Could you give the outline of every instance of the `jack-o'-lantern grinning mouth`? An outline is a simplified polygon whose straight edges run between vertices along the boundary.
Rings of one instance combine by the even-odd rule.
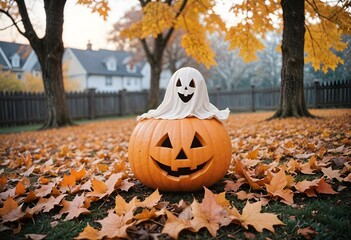
[[[212,158],[210,160],[203,163],[197,166],[195,170],[194,168],[193,170],[188,167],[184,167],[180,168],[176,171],[171,170],[171,167],[163,164],[152,158],[159,168],[161,169],[169,175],[175,177],[186,176],[190,176],[190,175],[198,172],[204,169],[206,169],[205,166],[209,163]]]
[[[193,93],[186,96],[185,95],[178,92],[178,95],[181,100],[185,103],[189,102],[193,96],[195,94]]]

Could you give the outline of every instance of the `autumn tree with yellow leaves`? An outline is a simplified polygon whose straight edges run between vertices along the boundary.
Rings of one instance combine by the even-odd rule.
[[[182,31],[181,43],[187,54],[193,57],[194,59],[208,67],[215,64],[214,54],[206,37],[206,34],[217,30],[221,31],[225,31],[225,25],[221,18],[213,10],[216,1],[210,0],[192,0],[174,1],[170,0],[162,1],[139,0],[143,15],[140,19],[135,21],[132,25],[125,28],[121,33],[121,37],[127,40],[138,39],[142,46],[146,57],[151,67],[151,76],[150,89],[148,101],[148,107],[153,108],[157,107],[159,100],[159,86],[160,76],[162,69],[162,59],[164,55],[166,47],[174,33],[177,31]]]
[[[42,128],[46,128],[59,127],[72,124],[68,110],[64,88],[62,69],[62,57],[64,52],[64,48],[62,39],[64,15],[64,8],[67,0],[43,0],[46,17],[46,26],[45,33],[43,37],[38,36],[30,18],[26,0],[10,0],[8,1],[1,1],[0,10],[0,14],[7,16],[20,34],[27,38],[32,48],[35,52],[38,58],[41,68],[44,86],[47,102],[47,117]],[[97,12],[106,19],[109,9],[106,0],[78,0],[77,3],[91,8],[93,12]]]
[[[351,20],[350,13],[350,2],[346,0],[340,0],[333,2],[327,2],[319,0],[275,0],[261,1],[244,0],[239,3],[233,2],[232,12],[233,18],[238,19],[238,23],[234,26],[227,30],[220,16],[213,11],[216,1],[210,0],[197,0],[161,1],[139,0],[143,15],[132,24],[126,27],[119,36],[127,40],[138,39],[141,43],[147,59],[151,66],[151,87],[149,95],[149,107],[156,107],[158,103],[158,92],[162,58],[164,54],[164,50],[171,36],[175,30],[182,30],[183,34],[181,43],[188,55],[208,67],[215,65],[214,53],[210,47],[207,34],[215,31],[226,32],[226,40],[230,42],[230,49],[240,48],[240,56],[247,62],[256,60],[256,53],[265,47],[261,40],[268,31],[283,31],[282,51],[283,59],[283,65],[281,73],[281,99],[279,108],[274,117],[302,116],[311,116],[306,107],[303,89],[303,67],[305,62],[311,62],[316,70],[320,69],[326,72],[329,69],[334,70],[338,64],[342,64],[343,60],[335,54],[348,46],[341,39],[342,34],[350,33]],[[150,37],[154,41],[149,41]]]
[[[343,34],[351,34],[351,5],[350,1],[344,0],[332,1],[310,0],[279,0],[257,1],[245,0],[240,3],[233,5],[232,10],[235,17],[242,17],[241,21],[235,26],[229,29],[226,39],[230,42],[230,49],[240,48],[240,54],[245,61],[252,61],[256,59],[256,52],[263,49],[263,45],[261,41],[267,31],[283,31],[283,37],[281,50],[283,60],[281,74],[281,92],[279,108],[273,117],[306,116],[310,117],[312,116],[307,109],[304,97],[304,89],[303,85],[304,77],[303,69],[304,63],[311,62],[315,70],[322,70],[326,72],[330,69],[334,71],[338,64],[343,64],[343,60],[335,53],[344,50],[348,45],[341,38]]]

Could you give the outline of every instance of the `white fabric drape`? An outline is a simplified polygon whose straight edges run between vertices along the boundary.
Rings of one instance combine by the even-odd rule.
[[[209,119],[214,117],[219,120],[226,120],[230,112],[228,108],[220,110],[209,102],[209,98],[206,83],[201,73],[196,69],[189,67],[184,67],[176,71],[172,76],[167,87],[164,99],[157,109],[153,109],[137,117],[138,122],[139,121],[150,118],[163,119],[180,119],[193,116],[202,119]]]

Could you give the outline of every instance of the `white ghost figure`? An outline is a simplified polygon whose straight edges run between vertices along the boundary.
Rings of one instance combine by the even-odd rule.
[[[201,73],[196,69],[189,67],[184,67],[176,71],[172,76],[168,84],[165,94],[164,99],[157,109],[153,109],[137,117],[138,121],[149,118],[164,119],[180,119],[193,116],[202,119],[209,119],[214,117],[219,120],[226,120],[230,112],[228,108],[224,110],[220,110],[210,103],[206,83]]]

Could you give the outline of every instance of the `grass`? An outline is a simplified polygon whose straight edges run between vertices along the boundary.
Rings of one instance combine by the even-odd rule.
[[[297,230],[309,227],[316,231],[317,235],[310,235],[314,239],[341,239],[351,239],[351,182],[340,182],[333,180],[334,189],[341,185],[345,187],[339,194],[332,195],[318,194],[318,197],[308,197],[302,193],[294,193],[294,206],[287,205],[277,200],[271,200],[268,205],[262,207],[262,212],[276,213],[285,226],[274,226],[275,234],[265,229],[261,234],[251,227],[247,229],[235,224],[231,224],[218,230],[216,239],[245,239],[254,237],[259,240],[274,239],[305,239]],[[28,151],[37,151],[41,134],[47,149],[48,156],[55,158],[63,144],[71,143],[70,149],[75,149],[84,144],[93,143],[100,147],[108,146],[118,136],[122,135],[122,143],[127,142],[130,133],[126,124],[121,132],[115,133],[120,124],[117,118],[107,118],[90,121],[77,121],[78,125],[82,125],[85,128],[71,127],[61,138],[49,139],[63,133],[64,129],[48,131],[50,138],[46,141],[46,135],[35,131],[40,125],[24,126],[6,129],[0,129],[0,133],[11,132],[33,131],[24,137],[18,134],[0,136],[4,140],[12,139],[24,141],[25,148],[20,144],[5,148],[0,148],[0,156],[16,156],[7,153],[15,152],[16,148]],[[21,220],[21,230],[17,235],[10,230],[1,232],[0,239],[25,239],[27,234],[44,234],[48,236],[44,239],[72,239],[80,234],[88,224],[96,228],[102,227],[96,221],[105,218],[109,210],[114,208],[116,195],[120,194],[128,203],[136,195],[141,201],[151,194],[154,190],[147,188],[138,181],[134,180],[136,184],[127,192],[116,190],[106,199],[93,202],[89,209],[92,213],[85,215],[81,215],[77,218],[70,221],[56,220],[52,217],[60,212],[61,207],[56,207],[48,213],[40,213],[31,218]],[[267,126],[261,126],[265,123],[259,122],[250,125],[247,121],[252,121],[259,114],[244,114],[235,116],[234,121],[229,123],[231,134],[234,144],[238,142],[238,135],[242,134],[240,139],[247,139],[248,148],[236,150],[245,153],[253,148],[248,143],[255,140],[253,146],[263,143],[262,139],[271,138],[272,131],[262,132]],[[275,141],[279,141],[280,146],[284,146],[284,139],[292,139],[296,135],[295,148],[300,140],[305,138],[311,143],[323,135],[324,127],[319,125],[325,120],[316,120],[307,128],[297,125],[291,128],[291,132],[285,131],[286,126],[293,122],[276,121],[275,129],[279,134]],[[147,221],[129,229],[128,234],[133,239],[151,239],[152,235],[156,236],[160,239],[170,239],[168,235],[161,233],[165,220],[164,215],[155,220]],[[351,129],[344,130],[336,126],[350,125],[349,120],[336,122],[339,116],[330,119],[329,136],[325,137],[330,149],[334,149],[339,146],[338,142],[351,140],[350,135]],[[168,206],[176,204],[181,200],[191,203],[195,197],[200,202],[204,196],[204,190],[190,193],[173,193],[161,192],[163,201],[169,202]],[[204,227],[198,232],[182,231],[178,239],[214,239]],[[239,200],[233,192],[227,192],[226,197],[241,213],[246,201]],[[224,180],[231,179],[232,175],[228,174],[218,183],[209,188],[214,193],[224,192]],[[295,181],[310,180],[322,177],[323,173],[319,172],[313,175],[307,175],[299,173],[295,176]],[[346,161],[351,164],[349,146],[344,153],[326,153],[335,158],[345,157]],[[97,158],[95,154],[100,148],[94,149],[90,152],[86,152],[84,156],[93,160]],[[5,166],[0,166],[0,172],[2,168],[5,174],[10,175],[13,170]],[[22,209],[35,206],[35,202],[23,205]],[[92,133],[84,133],[81,140],[78,135],[83,129]],[[39,174],[35,174],[30,181],[37,182]],[[261,162],[268,164],[273,160],[268,157]],[[134,120],[135,115],[122,118]],[[289,160],[290,156],[283,157],[281,161]],[[246,191],[250,191],[247,185],[241,188]],[[76,195],[70,195],[66,200],[71,200]],[[59,174],[68,173],[70,169],[66,169]],[[334,164],[332,169],[343,168]],[[305,130],[311,129],[312,133]],[[5,158],[0,158],[0,163]]]
[[[266,230],[259,234],[251,227],[247,230],[235,224],[220,228],[217,234],[217,239],[246,239],[245,234],[250,233],[254,234],[256,240],[275,239],[302,239],[304,238],[296,233],[299,228],[312,227],[318,234],[313,239],[333,240],[338,239],[350,239],[351,233],[351,192],[349,186],[341,194],[335,195],[319,195],[318,198],[309,198],[302,195],[295,195],[295,200],[297,207],[291,207],[277,201],[271,201],[267,206],[263,207],[262,212],[270,212],[278,214],[281,221],[287,225],[283,226],[275,227],[276,233],[274,234]],[[90,208],[91,213],[87,215],[82,215],[77,219],[69,221],[58,221],[58,223],[54,228],[50,226],[54,221],[53,216],[59,212],[59,207],[47,214],[42,213],[32,219],[22,222],[22,229],[20,233],[15,235],[8,231],[1,233],[2,239],[11,239],[15,240],[24,239],[26,234],[36,233],[37,234],[47,234],[46,240],[72,239],[77,236],[86,227],[87,223],[94,227],[100,227],[95,221],[103,218],[108,210],[114,208],[114,198],[115,194],[112,194],[106,202],[94,202]],[[195,197],[198,200],[203,198],[203,191],[191,193],[162,193],[162,200],[176,204],[182,199],[191,203]],[[119,193],[129,200],[135,196],[142,199],[151,194],[153,190],[147,188],[139,183],[133,189],[126,193]],[[179,239],[213,239],[205,228],[196,233],[185,231],[181,232]],[[243,201],[238,201],[234,194],[227,194],[227,198],[241,211],[244,205]],[[144,228],[150,231],[150,226],[154,226],[154,234],[161,232],[161,227],[154,223],[150,222],[137,227]],[[139,239],[140,229],[133,229],[129,232],[132,239]],[[223,184],[217,184],[209,189],[218,193],[223,191]],[[170,239],[166,234],[160,236],[160,239]]]
[[[1,127],[0,130],[0,134],[20,133],[21,132],[35,131],[39,130],[42,125],[43,124],[31,124],[27,125],[23,125],[7,127]],[[125,119],[129,119],[136,118],[136,115],[129,115],[125,116],[117,116],[107,117],[95,119],[86,119],[78,120],[74,121],[74,124],[80,125],[89,123],[107,121],[112,120]]]

